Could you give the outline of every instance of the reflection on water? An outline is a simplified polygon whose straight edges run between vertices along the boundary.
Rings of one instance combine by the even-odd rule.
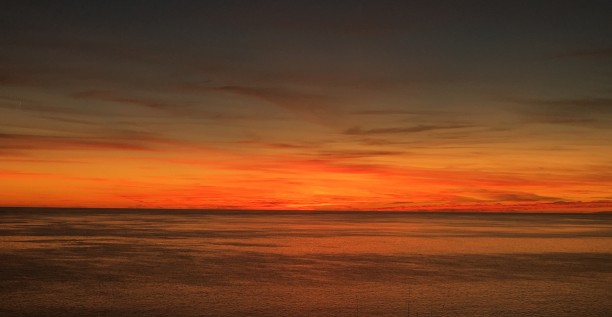
[[[2,209],[0,213],[0,316],[421,316],[612,316],[612,215],[412,214],[401,213],[245,212],[22,209]]]

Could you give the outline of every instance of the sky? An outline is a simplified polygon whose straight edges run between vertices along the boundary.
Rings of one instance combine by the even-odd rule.
[[[612,2],[606,1],[176,1],[11,1],[2,5],[0,23],[0,206],[25,206],[312,210],[431,210],[561,212],[563,211],[612,211]]]

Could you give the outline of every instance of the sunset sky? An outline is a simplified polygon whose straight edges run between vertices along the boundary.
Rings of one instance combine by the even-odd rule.
[[[237,209],[556,211],[612,211],[612,1],[108,1],[8,1],[0,11],[0,206],[40,206]]]

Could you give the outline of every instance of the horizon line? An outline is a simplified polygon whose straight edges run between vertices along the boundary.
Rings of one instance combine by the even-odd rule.
[[[442,214],[612,214],[612,210],[606,211],[561,211],[557,210],[553,211],[535,211],[513,210],[445,210],[439,209],[425,210],[421,209],[413,210],[357,210],[341,209],[337,210],[311,209],[257,209],[225,208],[173,208],[151,207],[91,207],[69,206],[0,206],[0,211],[15,209],[49,209],[72,210],[80,209],[89,210],[97,210],[101,211],[106,210],[130,210],[153,211],[185,211],[218,212],[266,212],[315,213],[419,213]]]

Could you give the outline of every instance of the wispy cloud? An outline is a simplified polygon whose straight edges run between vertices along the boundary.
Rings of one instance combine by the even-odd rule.
[[[323,119],[333,110],[332,101],[330,97],[312,93],[305,92],[279,87],[261,87],[239,86],[221,86],[213,87],[187,84],[180,87],[188,91],[204,93],[216,92],[233,94],[261,100],[277,107],[294,113],[300,115],[305,115],[310,118]]]
[[[406,154],[402,151],[380,150],[326,150],[328,151],[322,150],[317,153],[318,158],[331,159],[352,159],[373,157],[396,156]]]
[[[146,97],[133,93],[132,94],[115,91],[103,90],[86,90],[78,92],[73,95],[76,98],[97,101],[108,102],[158,111],[172,115],[202,119],[217,120],[236,120],[259,119],[254,115],[249,115],[229,112],[227,111],[212,111],[208,110],[204,107],[199,107],[200,103],[195,101],[177,100],[178,99],[171,100],[174,96],[167,91],[163,91],[162,96]]]
[[[417,126],[401,127],[383,128],[363,129],[358,126],[350,128],[344,131],[344,134],[349,135],[375,135],[398,134],[402,134],[423,132],[430,131],[441,130],[458,129],[469,128],[474,127],[469,125],[415,125]]]
[[[109,59],[116,60],[120,59],[139,60],[145,59],[149,56],[155,55],[150,51],[138,46],[136,43],[130,43],[126,42],[118,43],[116,38],[111,39],[113,40],[100,38],[90,39],[71,37],[72,38],[60,37],[55,34],[52,36],[40,37],[30,36],[4,41],[2,45],[9,46],[13,49],[33,50],[50,54],[77,56],[81,55],[99,59]]]
[[[296,149],[311,149],[317,147],[317,145],[312,143],[307,143],[301,142],[297,143],[281,142],[266,141],[257,139],[258,140],[251,140],[239,141],[235,143],[271,149],[289,149],[287,150]]]
[[[593,111],[602,112],[612,112],[612,99],[608,98],[574,98],[570,99],[525,99],[521,101],[531,104],[551,107],[553,109],[565,110],[569,111],[574,110],[581,110],[589,112]]]
[[[477,193],[482,195],[484,199],[493,201],[504,202],[551,202],[560,201],[564,199],[557,197],[544,196],[533,193],[524,192],[506,191],[500,191],[482,190]]]
[[[436,110],[414,109],[409,110],[399,109],[364,109],[351,112],[350,114],[357,116],[370,117],[383,117],[388,116],[391,118],[401,118],[414,117],[433,118],[450,117],[448,116],[456,117],[462,114],[465,114],[465,112],[459,112],[450,110],[452,109]]]
[[[111,91],[99,90],[80,91],[73,96],[84,99],[104,101],[119,103],[129,104],[157,110],[166,110],[175,109],[181,106],[181,104],[176,102],[166,102],[155,100],[125,96],[116,93]]]
[[[353,112],[352,114],[357,115],[364,115],[366,116],[371,115],[375,115],[375,116],[379,115],[383,116],[384,115],[419,115],[424,113],[420,111],[395,110],[387,109],[382,109],[380,110],[362,110]]]
[[[0,149],[30,150],[39,150],[43,149],[50,150],[102,150],[155,151],[164,146],[188,145],[186,143],[157,136],[153,134],[131,131],[123,131],[107,135],[92,136],[56,135],[40,135],[30,134],[0,133]]]
[[[60,122],[62,123],[73,124],[92,126],[97,125],[95,121],[69,117],[54,116],[48,115],[40,115],[42,116],[37,116],[39,117],[48,120]]]
[[[580,49],[571,51],[564,53],[558,54],[551,57],[553,58],[608,58],[612,57],[612,48],[594,48],[590,49]]]
[[[0,170],[0,178],[15,179],[31,179],[50,178],[59,176],[57,174],[49,173],[28,172],[12,170]]]
[[[527,98],[513,98],[508,100],[513,103],[522,106],[514,109],[527,118],[525,119],[547,123],[572,124],[588,124],[608,119],[612,119],[612,98],[606,98],[586,97],[588,98],[545,99]]]
[[[406,14],[412,14],[411,6],[400,2],[387,2],[383,4],[367,2],[352,6],[330,6],[324,9],[327,12],[322,12],[323,7],[306,5],[298,3],[273,2],[268,4],[268,10],[262,10],[259,4],[246,4],[224,12],[227,19],[232,19],[243,28],[265,30],[271,28],[290,31],[297,34],[315,33],[319,36],[348,36],[361,37],[380,36],[396,31],[402,30],[406,31],[414,27],[417,19],[407,19]],[[279,16],[274,12],[284,12],[285,14]]]
[[[55,106],[53,105],[48,105],[34,100],[23,98],[25,99],[20,99],[16,98],[10,99],[6,99],[11,101],[0,102],[0,109],[11,110],[15,110],[31,112],[35,112],[43,114],[62,115],[69,115],[82,114],[81,110],[76,108]]]

